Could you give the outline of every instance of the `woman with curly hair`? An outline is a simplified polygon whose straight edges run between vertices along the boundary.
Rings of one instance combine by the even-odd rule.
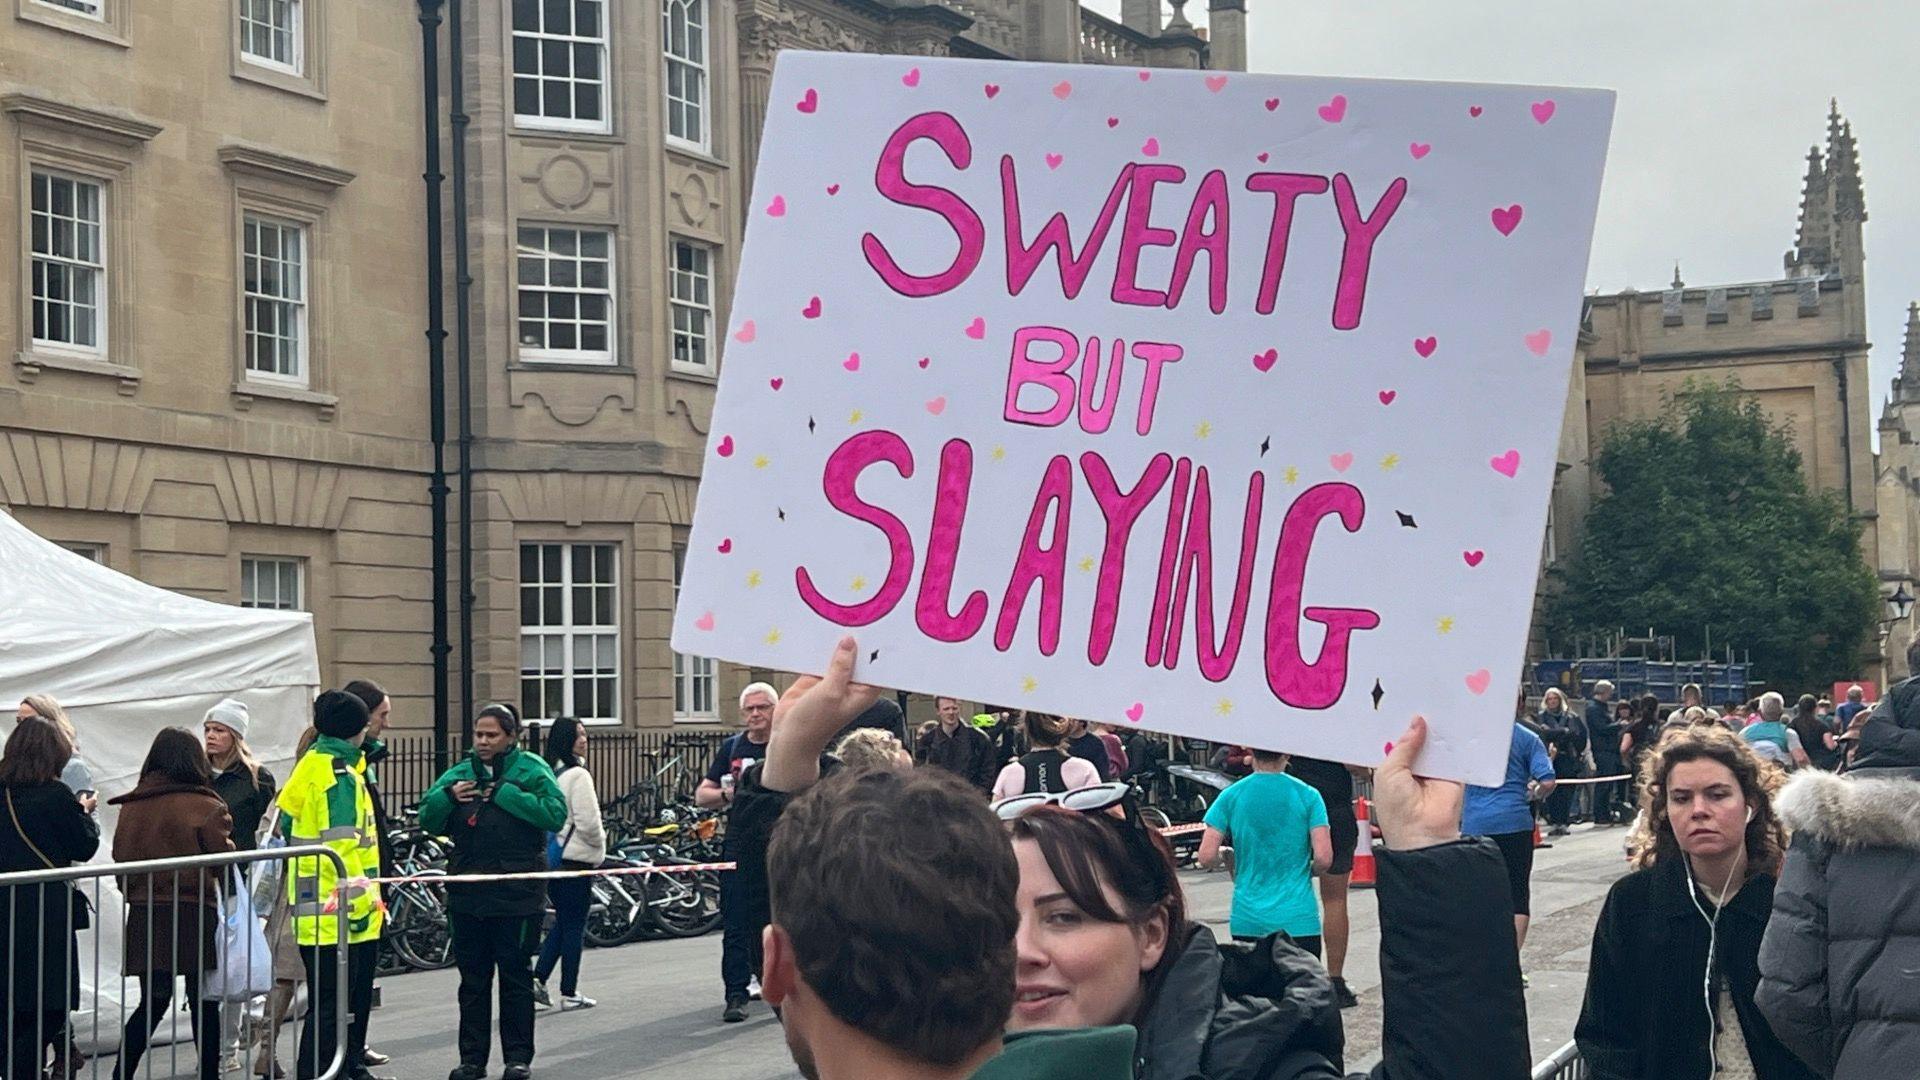
[[[1778,768],[1758,758],[1740,737],[1717,725],[1692,725],[1667,731],[1644,762],[1641,774],[1641,815],[1631,845],[1636,870],[1612,886],[1596,924],[1586,995],[1575,1038],[1595,1080],[1738,1080],[1799,1080],[1815,1076],[1780,1043],[1755,1005],[1760,944],[1768,920],[1786,836],[1771,801],[1783,778]]]

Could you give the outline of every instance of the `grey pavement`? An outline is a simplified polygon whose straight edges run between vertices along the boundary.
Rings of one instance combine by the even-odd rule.
[[[582,990],[600,1002],[595,1010],[540,1014],[535,1074],[581,1080],[641,1077],[719,1076],[734,1080],[783,1080],[795,1076],[779,1026],[763,1004],[754,1003],[748,1023],[723,1026],[718,971],[720,938],[717,933],[700,939],[638,943],[613,950],[588,950],[583,963]],[[1592,928],[1608,886],[1626,870],[1621,851],[1625,828],[1595,829],[1583,826],[1537,853],[1533,882],[1534,920],[1522,961],[1532,980],[1528,998],[1533,1057],[1540,1061],[1569,1039],[1580,1005]],[[407,1080],[439,1080],[455,1065],[456,974],[445,972],[411,974],[383,981],[383,1005],[374,1015],[370,1041],[395,1059],[380,1071]],[[1380,1029],[1377,908],[1371,892],[1360,890],[1351,903],[1353,933],[1346,975],[1362,1004],[1345,1012],[1349,1069],[1364,1069],[1378,1060]],[[1232,886],[1224,874],[1183,873],[1191,914],[1225,934]],[[501,1065],[496,1046],[491,1068],[497,1077]]]

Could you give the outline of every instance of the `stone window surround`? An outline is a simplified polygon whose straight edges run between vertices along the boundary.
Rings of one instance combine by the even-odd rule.
[[[676,724],[711,724],[720,721],[720,663],[714,659],[674,652],[669,642],[668,647],[672,661],[670,674],[673,690],[672,720]],[[667,616],[670,622],[678,603],[681,575],[687,552],[688,537],[685,530],[675,529],[670,552],[671,565],[670,593],[672,600]],[[711,708],[704,710],[683,710],[678,706],[682,695],[681,682],[684,678],[690,683],[705,679],[711,699]]]
[[[323,671],[327,669],[335,655],[332,635],[338,600],[333,563],[336,534],[323,529],[233,522],[227,526],[227,585],[232,604],[238,605],[242,594],[242,559],[298,560],[301,565],[300,583],[302,610],[312,616],[314,637]]]
[[[327,100],[327,0],[299,0],[300,28],[299,50],[302,60],[298,73],[244,55],[241,48],[241,17],[244,0],[232,0],[229,33],[231,74],[233,78],[254,83],[323,102]],[[117,6],[131,0],[109,0]]]
[[[510,223],[509,236],[512,241],[513,272],[507,276],[510,300],[508,308],[513,346],[509,367],[516,370],[563,371],[632,371],[633,365],[624,338],[628,323],[621,283],[627,279],[624,261],[624,236],[619,224],[609,220],[533,215],[515,217]],[[521,227],[571,230],[579,233],[604,231],[608,236],[608,359],[569,355],[558,351],[531,349],[519,343],[518,235]]]
[[[333,375],[328,361],[337,269],[330,258],[328,200],[355,175],[333,167],[238,144],[221,146],[218,156],[230,175],[233,195],[229,218],[230,240],[233,398],[237,410],[250,410],[257,399],[271,399],[314,407],[321,422],[333,420],[339,399],[330,390]],[[253,377],[245,365],[244,258],[244,220],[249,214],[300,224],[306,229],[307,342],[305,386],[297,386]]]
[[[700,129],[699,139],[689,139],[671,134],[670,130],[663,130],[663,136],[668,147],[711,158],[714,141],[714,24],[714,6],[706,0],[662,0],[662,17],[661,80],[663,106],[671,109],[673,100],[670,92],[672,64],[679,62],[698,69]],[[668,7],[677,4],[700,13],[700,60],[698,64],[672,53],[667,39]]]
[[[131,44],[127,35],[127,7],[136,0],[97,0],[103,6],[99,16],[92,16],[38,0],[14,0],[17,20],[83,36],[115,47],[126,48]]]
[[[618,88],[620,84],[616,74],[620,67],[620,34],[615,31],[614,23],[620,5],[613,0],[608,0],[602,7],[601,69],[602,81],[601,121],[596,124],[520,115],[515,107],[514,23],[510,3],[500,3],[502,46],[502,106],[511,130],[520,132],[561,134],[570,138],[611,139],[618,135]]]
[[[240,578],[236,603],[240,606],[260,610],[282,610],[307,611],[312,607],[307,558],[302,556],[247,551],[239,553]],[[260,570],[268,566],[275,567],[274,598],[276,602],[269,604],[247,603],[247,569],[250,563],[255,567],[255,600],[260,599]],[[279,568],[289,566],[293,569],[293,605],[285,606],[277,602],[280,595]]]
[[[665,276],[667,280],[667,355],[670,372],[677,376],[691,376],[698,379],[717,379],[719,354],[722,342],[721,324],[719,320],[719,270],[721,262],[721,247],[707,240],[694,236],[669,232],[666,256]],[[681,362],[674,356],[673,339],[678,334],[673,315],[677,307],[700,308],[694,301],[682,301],[675,293],[674,282],[678,272],[678,247],[683,244],[706,254],[707,300],[703,308],[706,315],[705,342],[706,365],[695,365]]]
[[[31,263],[30,240],[31,174],[37,168],[72,174],[100,182],[105,189],[106,304],[104,309],[106,352],[94,356],[33,345],[29,332],[20,334],[25,346],[13,359],[21,383],[31,384],[45,368],[117,379],[120,393],[131,397],[138,389],[142,375],[133,357],[136,278],[134,273],[130,208],[136,160],[142,147],[162,129],[155,124],[23,94],[10,94],[0,99],[0,109],[16,119],[19,205],[19,287],[15,298],[17,322],[24,330],[30,318]]]
[[[512,607],[514,692],[512,700],[518,705],[522,700],[519,659],[521,643],[527,628],[519,621],[519,552],[523,545],[559,544],[566,548],[576,545],[605,545],[613,548],[615,663],[614,718],[581,719],[585,727],[623,727],[633,709],[634,636],[632,610],[632,530],[615,525],[592,525],[532,524],[516,523],[512,545],[514,580]],[[563,565],[569,558],[563,554]]]

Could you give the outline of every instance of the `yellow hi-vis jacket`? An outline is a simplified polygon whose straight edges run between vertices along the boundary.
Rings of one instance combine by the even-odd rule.
[[[322,735],[296,766],[279,796],[282,831],[290,846],[323,844],[339,855],[345,866],[344,882],[333,861],[321,858],[291,859],[287,870],[287,888],[296,940],[300,946],[339,945],[338,906],[347,906],[347,945],[378,939],[383,925],[384,908],[378,883],[372,880],[380,875],[378,835],[360,747]]]

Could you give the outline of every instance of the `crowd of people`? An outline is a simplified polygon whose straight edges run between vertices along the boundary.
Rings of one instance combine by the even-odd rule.
[[[1920,1055],[1913,975],[1920,962],[1920,678],[1896,685],[1877,706],[1766,694],[1738,708],[1708,710],[1694,687],[1666,714],[1647,698],[1616,704],[1602,682],[1577,713],[1556,689],[1514,724],[1505,782],[1486,789],[1419,777],[1412,770],[1428,728],[1416,717],[1376,771],[1236,747],[1220,763],[1245,774],[1211,802],[1197,859],[1234,872],[1228,941],[1190,915],[1171,845],[1144,817],[1137,780],[1167,762],[1165,740],[1052,714],[991,707],[970,719],[950,696],[910,744],[900,706],[851,681],[855,645],[843,640],[820,678],[748,686],[739,699],[744,729],[717,752],[695,798],[726,813],[721,1019],[737,1022],[759,996],[778,1013],[796,1065],[808,1078],[1113,1078],[1117,1080],[1320,1080],[1344,1076],[1348,876],[1360,840],[1351,802],[1356,778],[1370,778],[1384,846],[1377,859],[1384,1054],[1372,1077],[1519,1077],[1528,1074],[1524,949],[1537,806],[1557,832],[1574,817],[1574,788],[1589,787],[1594,824],[1628,823],[1629,872],[1611,887],[1598,919],[1576,1040],[1590,1075],[1610,1080],[1901,1076]],[[183,980],[201,1077],[220,1077],[250,1048],[256,1076],[284,1078],[275,1043],[303,982],[309,990],[292,1073],[311,1080],[341,1054],[346,1077],[369,1080],[386,1058],[366,1046],[385,877],[392,875],[378,777],[391,701],[365,681],[322,693],[284,785],[253,757],[248,706],[232,699],[209,709],[199,733],[169,727],[156,735],[133,789],[115,798],[115,862],[322,843],[339,859],[289,859],[262,913],[276,981],[258,1010],[203,997],[226,893],[246,882],[224,871],[124,875],[123,972],[137,984],[113,1073],[132,1078]],[[452,840],[448,901],[460,983],[453,1080],[486,1078],[496,1032],[506,1080],[532,1076],[536,1010],[593,1008],[579,988],[586,879],[528,875],[599,868],[607,847],[582,724],[554,722],[539,753],[524,748],[518,711],[495,703],[476,714],[470,754],[434,782],[419,807],[422,826]],[[60,868],[91,860],[102,842],[90,769],[58,701],[28,698],[0,756],[0,872]],[[63,885],[9,888],[7,1077],[71,1076],[79,1060],[67,1019],[81,1001],[75,934],[94,918],[83,891]]]

